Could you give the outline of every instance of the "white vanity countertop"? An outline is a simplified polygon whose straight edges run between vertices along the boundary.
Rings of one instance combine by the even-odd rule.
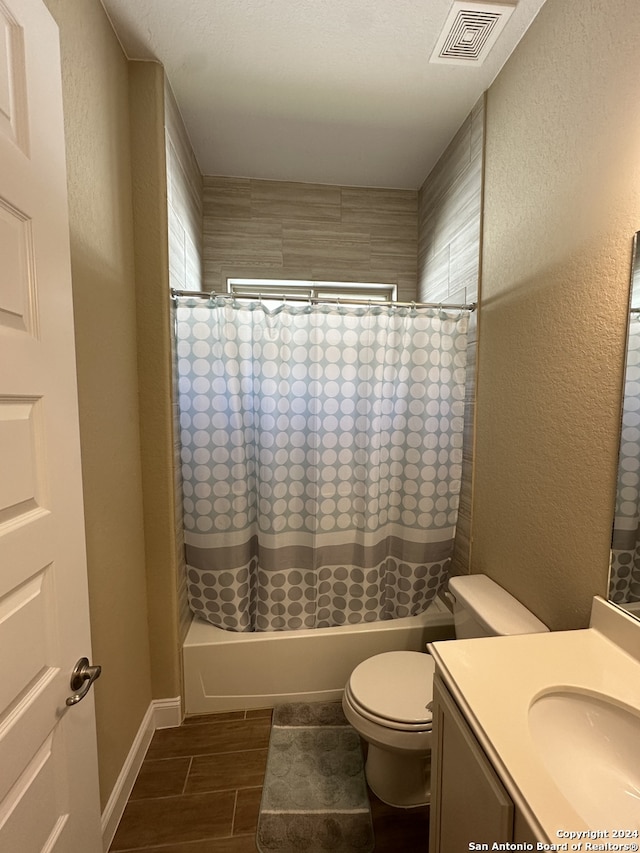
[[[603,694],[615,702],[640,710],[640,624],[600,599],[595,599],[590,628],[583,630],[438,642],[429,645],[429,649],[446,684],[468,720],[484,750],[496,768],[512,798],[541,840],[558,845],[568,840],[557,835],[559,831],[605,830],[611,827],[590,826],[575,812],[551,779],[539,755],[529,728],[529,710],[532,703],[543,694],[564,689]],[[628,830],[640,829],[640,800],[637,826],[618,828]],[[590,773],[588,757],[585,761],[585,773]],[[640,845],[640,839],[633,837],[632,841]],[[616,839],[623,844],[630,839]]]

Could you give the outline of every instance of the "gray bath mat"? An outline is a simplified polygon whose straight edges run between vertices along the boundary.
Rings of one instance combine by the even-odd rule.
[[[257,845],[261,853],[372,853],[374,839],[359,737],[344,716],[339,703],[295,703],[278,706],[274,711],[265,778],[257,831]]]

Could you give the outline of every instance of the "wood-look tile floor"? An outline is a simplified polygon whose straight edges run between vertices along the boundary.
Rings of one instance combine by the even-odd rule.
[[[187,718],[181,727],[160,730],[155,733],[110,849],[110,853],[228,853],[256,853],[255,837],[271,724],[271,709]],[[428,849],[428,807],[406,810],[393,809],[380,801],[369,791],[375,838],[375,853],[425,853]]]

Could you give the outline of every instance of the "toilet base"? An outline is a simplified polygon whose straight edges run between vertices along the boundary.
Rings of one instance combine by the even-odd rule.
[[[365,774],[368,785],[375,795],[386,804],[398,808],[412,808],[425,805],[430,802],[430,754],[415,757],[404,753],[396,753],[380,748],[369,742],[365,767]]]

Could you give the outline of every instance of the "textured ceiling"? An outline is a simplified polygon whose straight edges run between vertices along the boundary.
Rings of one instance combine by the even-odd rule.
[[[186,124],[202,174],[379,187],[418,188],[483,91],[490,85],[543,4],[544,0],[521,0],[482,67],[434,64],[428,61],[450,9],[452,0],[101,0],[130,59],[156,59],[162,62]]]

